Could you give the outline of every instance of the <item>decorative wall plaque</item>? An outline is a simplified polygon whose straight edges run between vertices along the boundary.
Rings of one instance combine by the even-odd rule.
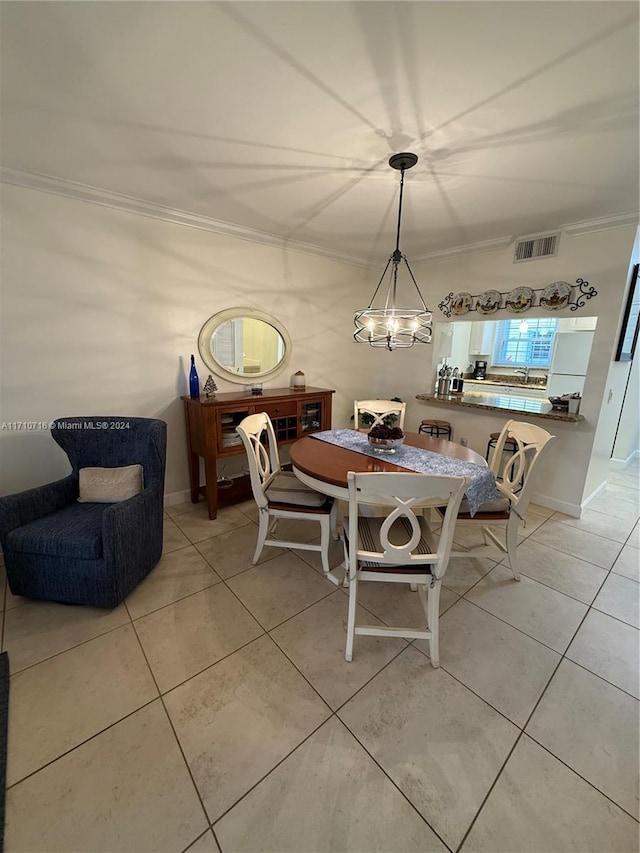
[[[506,310],[512,313],[519,314],[538,306],[550,311],[556,311],[567,307],[573,311],[583,307],[586,301],[597,295],[597,291],[585,279],[577,278],[575,285],[560,280],[544,287],[534,288],[519,286],[505,293],[495,290],[487,290],[480,294],[473,295],[465,291],[455,293],[451,291],[438,307],[446,317],[461,316],[475,311],[485,316],[493,314],[499,310]]]

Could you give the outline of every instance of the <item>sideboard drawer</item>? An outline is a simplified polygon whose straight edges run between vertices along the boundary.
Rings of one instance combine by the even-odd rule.
[[[264,407],[261,407],[259,401],[256,401],[255,406],[255,412],[265,411],[271,419],[277,418],[288,417],[297,415],[297,400],[290,400],[277,403],[266,404]]]

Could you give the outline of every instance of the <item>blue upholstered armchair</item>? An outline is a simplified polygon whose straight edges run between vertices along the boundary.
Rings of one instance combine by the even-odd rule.
[[[51,431],[54,439],[66,453],[73,471],[65,478],[43,486],[0,498],[0,541],[4,554],[9,585],[12,593],[30,598],[109,608],[117,606],[160,560],[163,541],[163,497],[166,451],[166,423],[158,419],[90,416],[58,419]],[[79,502],[79,470],[83,468],[118,468],[137,464],[143,467],[143,489],[132,497],[112,503]]]

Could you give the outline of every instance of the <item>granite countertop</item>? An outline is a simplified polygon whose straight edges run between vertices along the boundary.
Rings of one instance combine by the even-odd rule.
[[[517,413],[525,413],[535,417],[567,422],[579,422],[585,419],[583,415],[552,410],[551,403],[546,400],[527,398],[481,391],[474,391],[442,397],[429,393],[417,394],[415,399],[447,406],[467,407],[495,411],[505,411]]]

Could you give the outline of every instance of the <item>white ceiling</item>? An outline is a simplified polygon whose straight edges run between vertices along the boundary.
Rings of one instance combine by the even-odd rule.
[[[453,2],[1,2],[2,139],[1,156],[3,166],[91,186],[320,248],[324,251],[377,262],[394,249],[399,175],[387,165],[392,152],[413,151],[421,158],[406,178],[401,248],[411,259],[483,241],[534,234],[581,221],[621,216],[638,210],[638,2]]]

